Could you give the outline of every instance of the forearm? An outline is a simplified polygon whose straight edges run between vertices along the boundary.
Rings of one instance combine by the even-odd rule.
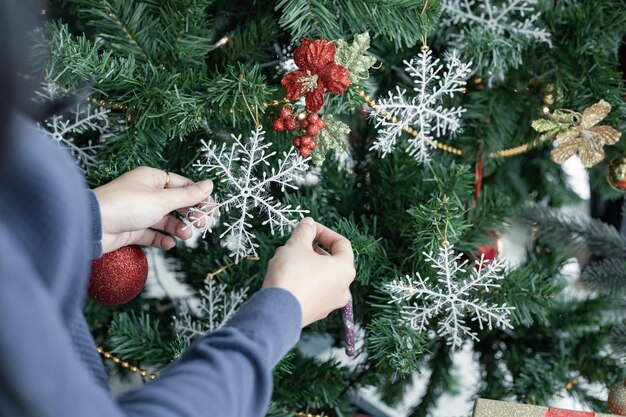
[[[263,289],[250,299],[225,327],[197,340],[183,356],[156,380],[143,389],[128,393],[119,399],[120,405],[133,416],[167,417],[178,416],[260,417],[265,415],[272,391],[272,369],[276,364],[298,340],[300,334],[301,312],[297,300],[288,292],[277,288]]]
[[[252,417],[264,415],[271,393],[271,375],[273,366],[295,343],[299,337],[301,317],[299,304],[289,293],[279,289],[263,290],[242,307],[225,328],[201,338],[174,364],[161,376],[151,383],[116,400],[93,379],[75,352],[66,326],[61,317],[59,307],[49,289],[42,285],[43,280],[22,253],[0,233],[0,247],[5,248],[6,262],[0,262],[0,319],[0,381],[8,381],[0,386],[0,415],[13,416],[23,415],[79,417],[87,415],[95,417]]]

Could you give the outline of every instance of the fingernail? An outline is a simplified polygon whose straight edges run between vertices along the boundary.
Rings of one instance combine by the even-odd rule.
[[[213,187],[213,184],[211,180],[205,180],[198,183],[199,188],[201,189],[203,193],[208,194],[212,191]]]
[[[315,224],[314,220],[310,217],[305,217],[305,218],[301,220],[301,223],[312,226]]]

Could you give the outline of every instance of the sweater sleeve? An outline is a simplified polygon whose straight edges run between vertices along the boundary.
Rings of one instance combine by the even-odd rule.
[[[121,405],[133,416],[167,417],[172,416],[260,417],[266,414],[272,390],[272,369],[277,363],[297,341],[300,335],[301,313],[299,302],[288,292],[277,288],[267,288],[258,292],[237,312],[225,327],[196,341],[180,360],[152,383],[143,389],[130,392],[119,399]]]
[[[89,212],[91,223],[91,258],[96,259],[102,256],[102,225],[100,208],[99,203],[95,194],[91,189],[87,189],[88,196]]]
[[[228,325],[197,340],[180,359],[154,381],[115,400],[107,391],[95,382],[74,353],[69,335],[62,321],[59,308],[35,270],[18,248],[0,233],[0,248],[4,249],[0,262],[0,373],[0,416],[71,417],[260,417],[265,415],[271,392],[271,372],[274,365],[296,342],[300,334],[301,313],[299,303],[290,293],[276,288],[264,289],[252,297],[232,319]]]

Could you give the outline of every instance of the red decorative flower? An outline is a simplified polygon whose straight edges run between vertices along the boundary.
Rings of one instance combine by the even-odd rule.
[[[324,90],[336,94],[344,93],[350,82],[348,69],[334,62],[336,47],[333,43],[322,40],[309,41],[306,37],[294,52],[294,60],[299,69],[285,75],[281,82],[287,93],[286,98],[291,101],[295,100],[304,95],[306,104],[306,108],[309,112],[316,113],[320,110],[324,102]]]

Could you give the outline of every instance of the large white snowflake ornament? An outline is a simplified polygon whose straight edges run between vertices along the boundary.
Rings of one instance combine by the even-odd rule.
[[[371,149],[379,152],[383,157],[392,151],[405,128],[416,127],[418,135],[409,139],[407,150],[419,163],[427,163],[431,160],[430,149],[436,146],[436,137],[456,133],[461,127],[462,122],[461,115],[466,110],[461,107],[444,107],[442,100],[446,97],[462,91],[471,72],[470,64],[461,63],[455,50],[445,58],[446,64],[445,70],[439,59],[433,59],[432,50],[426,50],[410,61],[405,61],[407,71],[414,81],[414,96],[407,96],[406,91],[398,87],[385,98],[381,99],[370,111],[379,129],[377,138]]]
[[[540,14],[535,8],[539,0],[443,0],[443,7],[444,12],[441,22],[443,26],[461,25],[460,31],[450,34],[448,41],[456,48],[486,55],[479,62],[477,70],[481,73],[489,73],[493,79],[502,79],[508,67],[517,68],[521,63],[521,54],[527,42],[544,42],[551,46],[551,35],[546,29],[539,26]]]
[[[500,273],[504,263],[498,258],[490,262],[484,260],[484,254],[475,264],[469,277],[463,279],[458,275],[464,275],[468,260],[460,262],[461,253],[454,253],[452,245],[443,245],[436,255],[424,253],[437,273],[437,279],[434,283],[430,278],[423,278],[418,271],[413,278],[408,275],[403,278],[394,280],[385,286],[392,299],[390,303],[402,303],[402,314],[409,326],[417,331],[426,331],[431,320],[438,318],[437,331],[439,335],[446,338],[449,345],[454,349],[459,348],[467,336],[478,341],[477,334],[471,330],[465,320],[468,315],[472,316],[470,321],[476,321],[480,329],[497,327],[504,328],[512,328],[510,321],[510,313],[514,308],[505,305],[490,304],[480,299],[480,294],[501,286],[496,282],[504,278]]]
[[[233,291],[229,291],[226,284],[216,282],[215,280],[206,281],[204,290],[200,290],[200,297],[197,315],[191,313],[185,305],[175,321],[175,330],[189,344],[198,337],[208,332],[212,332],[224,326],[227,322],[234,314],[245,299],[248,288]]]
[[[230,256],[234,256],[237,261],[246,256],[256,256],[255,236],[251,230],[252,226],[249,222],[255,211],[265,218],[261,225],[268,225],[272,234],[276,232],[283,233],[296,225],[295,217],[303,217],[308,211],[299,206],[284,205],[270,194],[269,186],[276,186],[283,192],[287,189],[298,190],[297,183],[302,181],[308,168],[308,158],[302,158],[292,146],[269,172],[262,169],[275,159],[276,152],[265,152],[273,143],[264,141],[265,131],[258,129],[253,131],[248,139],[244,139],[240,136],[231,135],[233,142],[231,146],[202,141],[205,157],[194,165],[201,172],[205,172],[224,185],[228,192],[212,204],[191,210],[188,216],[188,223],[196,225],[204,218],[206,225],[201,228],[204,234],[216,225],[212,214],[216,211],[228,214],[228,219],[224,222],[225,230],[220,236],[224,245],[231,251]]]
[[[79,146],[75,141],[76,136],[85,132],[94,131],[100,134],[99,142],[105,139],[106,133],[109,128],[109,110],[105,108],[89,103],[78,103],[67,111],[61,114],[55,114],[43,122],[38,124],[38,129],[49,135],[58,143],[66,147],[77,160],[83,170],[87,171],[92,167],[98,165],[96,154],[99,144],[90,141]],[[38,99],[47,101],[57,99],[60,95],[59,88],[53,82],[48,80],[43,85],[42,89],[36,92]]]

